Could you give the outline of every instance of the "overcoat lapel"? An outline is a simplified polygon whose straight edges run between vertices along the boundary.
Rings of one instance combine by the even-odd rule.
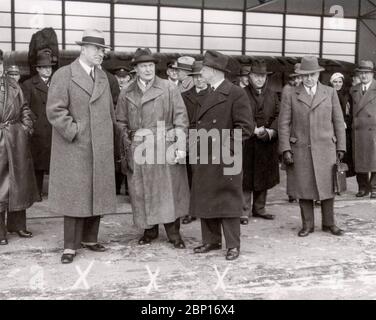
[[[94,72],[95,74],[95,79],[94,86],[91,97],[90,102],[91,103],[92,103],[100,97],[105,89],[108,81],[107,77],[104,71],[96,67]]]
[[[320,82],[318,82],[317,87],[316,94],[314,95],[311,107],[311,110],[313,110],[316,108],[329,96],[327,91],[326,90]]]
[[[80,64],[79,62],[79,58],[77,58],[72,64],[71,66],[72,80],[74,82],[80,87],[90,96],[91,96],[93,92],[94,84],[92,80]],[[97,71],[96,74],[98,73]]]
[[[232,85],[228,80],[224,80],[221,84],[215,91],[211,91],[202,106],[199,110],[197,117],[197,121],[198,120],[209,110],[215,106],[221,103],[226,101]]]
[[[376,98],[376,81],[374,80],[372,80],[372,82],[369,88],[364,95],[364,97],[361,93],[361,85],[359,85],[359,90],[358,90],[360,97],[358,107],[356,111],[355,110],[355,114],[359,113],[364,107],[374,99]]]
[[[156,76],[152,85],[142,96],[141,105],[142,105],[150,101],[155,99],[159,96],[163,94],[164,91],[163,90],[162,86],[161,86],[158,78]]]
[[[311,108],[312,103],[312,99],[308,94],[305,89],[304,84],[303,86],[302,84],[298,86],[295,91],[297,96],[297,100],[304,103],[308,108]]]
[[[48,88],[44,81],[41,79],[39,75],[35,75],[32,80],[35,87],[37,89],[47,94],[48,92]]]

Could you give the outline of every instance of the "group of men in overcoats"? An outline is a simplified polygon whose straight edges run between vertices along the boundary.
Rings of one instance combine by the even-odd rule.
[[[202,244],[193,250],[198,254],[222,248],[222,228],[227,249],[226,260],[234,260],[240,255],[240,225],[247,224],[249,215],[266,219],[275,219],[265,210],[267,190],[279,183],[279,152],[286,167],[288,195],[299,200],[303,226],[298,235],[305,236],[314,231],[313,200],[321,200],[323,230],[341,236],[344,231],[336,226],[334,218],[334,198],[332,168],[337,161],[342,159],[346,150],[344,121],[337,94],[333,88],[321,84],[318,80],[322,68],[315,57],[304,57],[295,70],[303,82],[283,88],[281,104],[269,84],[267,67],[264,61],[256,61],[242,71],[242,76],[248,75],[248,82],[243,80],[243,86],[237,86],[225,78],[230,57],[213,50],[206,51],[203,61],[196,61],[190,57],[182,57],[168,67],[177,71],[176,81],[162,79],[155,75],[158,61],[149,49],[137,49],[131,63],[136,75],[134,80],[121,90],[115,107],[108,77],[101,67],[106,46],[102,31],[89,29],[85,31],[81,41],[76,42],[81,48],[80,56],[72,63],[57,70],[51,80],[43,81],[43,71],[25,83],[25,96],[31,107],[41,100],[49,123],[52,127],[51,158],[49,165],[49,203],[52,210],[64,216],[64,251],[61,259],[62,263],[71,263],[80,247],[101,253],[107,249],[97,241],[100,222],[102,215],[116,212],[114,149],[119,147],[122,172],[127,175],[134,222],[144,232],[138,243],[143,245],[152,243],[159,235],[159,224],[163,224],[169,240],[176,249],[186,248],[180,229],[180,218],[190,216],[201,220]],[[13,161],[12,152],[5,138],[10,130],[32,130],[32,117],[20,89],[10,80],[1,81],[0,141],[5,147],[0,149],[7,156],[1,157],[0,176],[5,183],[0,183],[0,211],[21,211],[30,206],[41,193],[40,182],[46,169],[31,164],[27,146],[20,153],[24,158],[21,168],[28,164],[28,170],[36,170],[39,189],[37,193],[35,175],[30,176],[22,203],[13,197],[21,194],[12,192],[13,170],[5,170],[8,161]],[[372,131],[372,95],[375,85],[370,75],[372,67],[365,64],[359,67],[361,83],[353,89],[355,141],[367,137],[367,148],[374,138],[364,131]],[[355,165],[360,178],[376,194],[375,173],[369,180],[368,172],[376,173],[376,169],[356,157]],[[38,67],[46,71],[52,64],[42,57]],[[19,107],[13,108],[18,114],[6,111],[8,102],[18,103]],[[237,161],[242,164],[239,171],[231,171]],[[15,134],[21,146],[26,137]],[[0,216],[0,232],[4,230],[4,218]],[[208,132],[205,142],[199,132]],[[220,146],[219,158],[214,146]],[[226,158],[226,151],[232,160],[230,164]],[[37,117],[38,122],[39,110],[33,110]],[[13,125],[20,120],[21,126]]]

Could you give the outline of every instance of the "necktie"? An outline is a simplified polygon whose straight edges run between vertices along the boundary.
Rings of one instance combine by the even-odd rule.
[[[212,91],[215,91],[215,87],[213,86],[211,86]]]
[[[363,96],[366,92],[366,86],[362,86],[362,94]]]
[[[92,79],[94,83],[95,80],[94,73],[94,69],[92,68],[90,72],[90,76]]]
[[[309,94],[312,99],[314,96],[314,94],[312,88],[309,88]]]

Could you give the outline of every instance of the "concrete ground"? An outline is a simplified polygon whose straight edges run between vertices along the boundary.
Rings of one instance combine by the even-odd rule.
[[[48,209],[48,200],[35,204],[29,211],[28,227],[34,234],[33,239],[22,239],[9,234],[9,245],[0,247],[1,274],[0,279],[0,300],[5,299],[376,299],[376,201],[355,198],[356,187],[355,178],[348,179],[349,192],[336,198],[335,204],[338,225],[347,231],[344,237],[333,236],[320,230],[321,221],[320,210],[316,209],[316,232],[305,238],[298,238],[297,233],[301,226],[299,205],[287,203],[285,192],[285,174],[281,171],[281,184],[269,192],[268,211],[276,216],[274,222],[251,218],[249,226],[242,226],[242,239],[241,255],[237,261],[229,262],[224,259],[225,249],[204,255],[193,254],[193,248],[201,243],[199,220],[182,227],[182,234],[188,248],[183,250],[174,249],[167,241],[162,226],[159,239],[147,246],[138,246],[137,240],[143,232],[133,227],[129,200],[124,196],[118,196],[118,213],[104,217],[101,222],[100,239],[110,250],[102,254],[81,249],[73,264],[63,265],[59,262],[62,251],[62,218],[54,215]]]

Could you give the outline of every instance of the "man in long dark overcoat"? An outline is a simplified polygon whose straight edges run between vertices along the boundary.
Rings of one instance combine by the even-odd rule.
[[[203,61],[195,61],[193,65],[193,72],[187,75],[193,78],[194,85],[191,89],[182,93],[182,96],[187,110],[189,121],[189,129],[196,129],[196,119],[197,113],[201,105],[204,101],[210,91],[210,89],[207,83],[203,77],[202,78],[201,70],[203,66]],[[192,184],[192,169],[189,163],[189,157],[187,157],[188,160],[187,167],[188,178],[190,189]],[[187,224],[197,219],[187,214],[182,220],[182,224]]]
[[[241,152],[243,140],[250,137],[254,130],[254,124],[252,111],[245,91],[224,78],[229,57],[218,52],[209,50],[205,53],[202,71],[202,75],[211,86],[212,90],[199,108],[196,118],[196,125],[198,132],[197,139],[192,141],[190,136],[190,160],[193,170],[191,197],[190,214],[201,219],[202,245],[194,249],[194,253],[204,253],[221,248],[221,227],[223,227],[227,249],[226,260],[235,260],[240,254],[240,217],[242,213],[243,200],[242,189],[242,172],[241,168],[242,158]],[[214,134],[207,137],[208,146],[207,150],[200,150],[205,142],[200,132]],[[194,159],[194,148],[191,148],[195,142],[199,151],[197,158],[197,164],[192,163]],[[227,160],[225,154],[231,154],[233,162]],[[240,170],[228,171],[236,167]],[[234,129],[242,129],[239,137],[239,130]]]
[[[249,85],[244,88],[248,96],[253,111],[254,119],[256,124],[255,135],[244,143],[243,158],[243,181],[244,203],[244,211],[241,223],[248,224],[248,218],[251,214],[255,217],[259,217],[265,219],[274,219],[274,215],[266,213],[265,207],[267,195],[267,191],[279,183],[279,175],[278,128],[279,100],[277,94],[268,86],[267,75],[271,73],[267,71],[266,62],[257,60],[252,64],[249,76],[250,80]]]
[[[41,53],[37,58],[37,62],[35,66],[38,73],[24,82],[22,86],[25,97],[35,117],[33,134],[31,138],[31,149],[38,189],[40,196],[40,200],[42,200],[43,179],[45,174],[48,174],[50,165],[51,143],[52,127],[47,118],[46,113],[46,106],[49,88],[52,72],[52,66],[54,65],[49,54],[45,53]]]
[[[321,200],[322,224],[322,230],[340,236],[344,231],[337,227],[334,220],[334,203],[333,168],[337,160],[342,159],[346,150],[346,145],[344,119],[338,97],[334,88],[322,84],[318,81],[320,74],[324,69],[319,65],[316,57],[309,56],[303,57],[300,67],[295,71],[302,75],[303,83],[296,87],[287,88],[283,93],[279,117],[279,126],[278,130],[280,151],[283,155],[283,160],[287,168],[287,194],[299,200],[303,227],[298,234],[301,238],[314,231],[314,200]]]
[[[104,251],[105,247],[98,243],[98,234],[100,219],[102,215],[116,212],[116,204],[114,168],[114,132],[115,118],[111,93],[107,77],[103,70],[98,68],[104,55],[105,44],[103,33],[97,30],[85,30],[81,41],[77,42],[81,47],[81,54],[74,62],[59,69],[52,78],[47,103],[47,116],[53,128],[51,160],[49,186],[49,203],[52,210],[64,216],[64,252],[61,259],[62,263],[71,263],[81,245],[93,251]]]
[[[372,61],[361,61],[356,71],[360,79],[360,83],[351,88],[350,92],[352,103],[352,113],[353,147],[355,169],[359,190],[356,196],[363,197],[367,195],[371,192],[371,198],[376,198],[376,146],[375,142],[376,136],[376,82],[374,79],[374,66]]]

